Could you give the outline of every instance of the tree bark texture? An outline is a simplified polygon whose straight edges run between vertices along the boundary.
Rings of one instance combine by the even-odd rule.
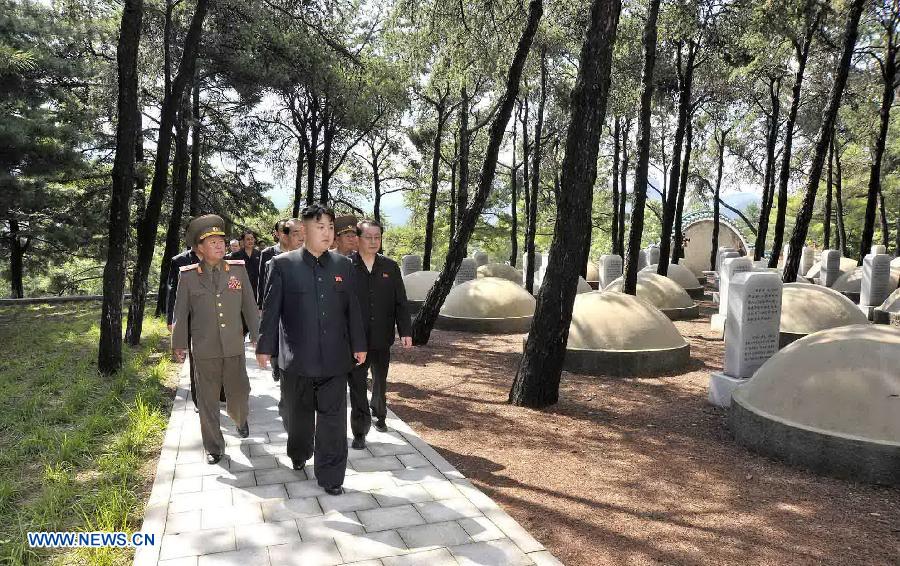
[[[609,95],[612,54],[621,7],[620,0],[593,0],[590,24],[581,52],[578,76],[571,95],[571,110],[560,182],[567,188],[560,193],[553,241],[550,249],[549,262],[539,295],[532,324],[525,347],[525,351],[509,395],[509,401],[517,405],[541,408],[558,402],[560,381],[579,274],[570,267],[574,261],[582,261],[590,245],[593,188],[596,180],[600,135]]]
[[[720,227],[720,206],[721,200],[720,196],[721,190],[721,184],[724,166],[724,154],[727,130],[720,130],[721,138],[716,134],[716,139],[718,146],[718,158],[717,177],[714,191],[713,206],[713,226],[711,243],[712,247],[710,259],[710,271],[716,270],[716,259],[718,248],[718,242]]]
[[[683,161],[681,167],[676,208],[673,229],[673,246],[672,250],[671,263],[675,264],[679,263],[684,251],[683,232],[683,212],[689,175],[690,162],[692,150],[692,143],[693,125],[690,115],[686,126],[685,141],[685,147]]]
[[[781,77],[775,77],[770,80],[769,87],[771,113],[769,119],[766,142],[766,160],[763,191],[763,196],[760,208],[757,233],[754,246],[754,261],[760,261],[764,256],[767,237],[769,220],[774,199],[774,189],[775,181],[774,177],[776,160],[775,153],[778,136],[780,113],[780,100],[779,96],[781,85]]]

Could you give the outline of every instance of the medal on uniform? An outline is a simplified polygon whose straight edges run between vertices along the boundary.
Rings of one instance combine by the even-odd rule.
[[[241,290],[242,286],[241,281],[237,278],[231,275],[228,282],[228,286],[230,290]]]

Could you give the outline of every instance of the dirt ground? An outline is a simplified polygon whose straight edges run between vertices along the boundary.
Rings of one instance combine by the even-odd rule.
[[[389,405],[444,456],[502,506],[566,565],[657,564],[799,565],[804,564],[900,564],[900,490],[860,484],[818,476],[754,454],[735,444],[726,426],[725,411],[706,404],[708,373],[722,368],[723,345],[708,328],[712,304],[704,303],[702,319],[675,323],[691,345],[691,365],[683,373],[655,378],[622,379],[563,374],[559,404],[547,410],[537,411],[508,405],[507,396],[521,350],[522,335],[487,336],[435,331],[428,346],[406,351],[395,349],[389,385]]]

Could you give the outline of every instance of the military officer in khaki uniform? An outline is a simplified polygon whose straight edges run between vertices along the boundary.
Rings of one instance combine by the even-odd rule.
[[[175,302],[172,346],[177,358],[182,361],[190,339],[195,367],[203,445],[207,453],[207,463],[214,464],[220,460],[225,448],[225,443],[219,425],[219,391],[224,386],[227,399],[226,410],[234,422],[241,437],[249,436],[249,426],[247,422],[250,386],[245,363],[243,325],[249,329],[252,343],[258,339],[259,319],[256,302],[248,274],[242,260],[225,260],[226,244],[224,237],[224,221],[218,215],[205,215],[192,220],[187,231],[188,243],[194,246],[203,261],[182,267]]]

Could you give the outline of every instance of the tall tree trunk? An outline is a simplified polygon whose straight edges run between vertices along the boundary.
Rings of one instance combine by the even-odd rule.
[[[638,154],[633,194],[633,203],[628,245],[626,255],[623,292],[635,296],[638,270],[638,257],[644,230],[644,218],[648,178],[649,154],[651,139],[651,120],[652,100],[654,89],[654,72],[656,60],[657,22],[660,0],[650,0],[642,37],[643,53],[642,85],[637,143]]]
[[[540,165],[542,154],[542,132],[546,99],[547,68],[546,63],[546,44],[541,49],[541,82],[537,121],[535,125],[534,144],[532,155],[531,178],[531,194],[530,198],[531,206],[528,212],[528,232],[530,236],[526,243],[526,250],[529,266],[535,265],[535,243],[540,176]],[[534,270],[529,267],[526,271],[526,278],[525,285],[528,292],[533,294],[534,276]]]
[[[413,340],[415,344],[426,344],[437,318],[439,310],[451,288],[461,263],[464,258],[466,245],[473,232],[491,190],[495,176],[499,152],[518,92],[524,66],[543,11],[542,0],[530,0],[527,22],[519,41],[510,67],[503,94],[498,100],[498,109],[490,128],[484,160],[478,180],[477,189],[471,204],[461,215],[458,231],[450,244],[444,266],[437,280],[429,292],[413,324]]]
[[[457,180],[458,184],[457,201],[456,200],[460,218],[468,205],[468,193],[470,166],[469,162],[470,150],[470,133],[468,128],[469,106],[469,99],[465,85],[463,86],[460,93],[461,97],[459,112],[459,168]]]
[[[886,42],[882,73],[883,87],[881,106],[879,112],[879,129],[876,139],[870,167],[869,176],[866,209],[860,243],[860,254],[859,261],[861,265],[865,255],[868,254],[873,242],[876,208],[876,200],[881,192],[881,171],[886,142],[890,121],[890,110],[895,96],[896,64],[896,54],[891,35],[885,38]],[[887,223],[882,199],[881,209],[883,238],[887,246]]]
[[[376,151],[374,145],[371,146],[373,173],[373,191],[374,195],[373,212],[373,217],[376,222],[381,222],[381,202],[382,196],[379,160],[380,158],[379,153],[381,152]]]
[[[532,278],[532,288],[527,287],[528,272],[531,268],[527,267],[534,265],[535,258],[533,253],[529,256],[529,242],[531,242],[530,249],[534,249],[534,234],[531,230],[530,220],[532,207],[536,206],[530,186],[530,147],[528,123],[529,110],[528,93],[525,93],[520,105],[520,121],[522,128],[522,140],[523,158],[522,162],[523,174],[523,191],[525,195],[525,223],[523,247],[525,251],[525,258],[523,267],[526,280],[526,287],[530,293],[533,288],[533,274]]]
[[[307,158],[308,162],[307,171],[307,205],[311,205],[316,202],[315,191],[315,182],[317,167],[317,160],[318,138],[320,130],[320,124],[318,121],[318,97],[313,96],[309,101],[310,119],[309,117],[310,136],[309,145],[307,149]]]
[[[889,249],[890,241],[889,223],[887,219],[885,201],[882,187],[879,187],[879,194],[878,192],[879,201],[880,217],[882,237],[882,245]]]
[[[511,216],[510,237],[510,258],[509,263],[512,267],[516,267],[517,263],[518,249],[518,192],[517,179],[516,148],[517,118],[513,116],[512,142],[511,146],[512,150],[511,160],[510,175],[511,204],[510,207]]]
[[[865,0],[853,0],[850,5],[845,28],[845,35],[841,55],[821,125],[816,139],[815,150],[810,168],[809,177],[802,205],[798,213],[790,240],[788,257],[784,265],[783,281],[787,283],[795,282],[801,259],[801,251],[806,239],[808,228],[812,215],[817,190],[820,180],[828,145],[838,113],[843,92],[846,84],[852,57],[858,34],[858,26]]]
[[[817,27],[824,9],[820,8],[817,13],[811,25],[807,27],[801,44],[796,45],[797,67],[795,74],[792,92],[792,100],[786,125],[782,153],[782,159],[778,185],[778,203],[771,255],[767,267],[774,268],[778,266],[785,229],[792,149],[793,133],[798,111],[801,101],[802,84],[806,65],[814,33]],[[807,3],[808,8],[811,3]]]
[[[200,193],[202,189],[202,183],[200,167],[201,153],[202,148],[201,141],[201,124],[200,103],[200,79],[195,77],[192,96],[192,114],[193,118],[192,127],[191,167],[190,184],[190,216],[195,217],[201,215],[200,198]]]
[[[17,220],[11,211],[8,220],[9,230],[10,252],[10,277],[12,298],[24,298],[24,287],[23,283],[24,273],[23,260],[27,247],[27,243],[23,245],[18,218]]]
[[[833,145],[829,140],[828,161],[827,165],[826,188],[826,197],[823,214],[823,231],[824,249],[831,249],[831,233],[833,182],[833,163],[834,159],[833,152]]]
[[[336,133],[336,127],[333,114],[329,111],[325,115],[322,158],[321,171],[320,196],[319,203],[326,206],[330,197],[329,192],[331,169],[331,158],[334,138]],[[327,98],[326,100],[326,108],[328,107]]]
[[[620,0],[594,0],[591,9],[591,22],[581,52],[579,70],[571,97],[571,112],[562,167],[562,183],[567,189],[560,192],[557,217],[546,276],[542,284],[523,357],[510,391],[509,401],[517,405],[539,408],[554,404],[559,400],[559,387],[578,280],[577,272],[569,268],[574,261],[581,261],[590,246],[593,187],[596,180],[600,136],[609,91],[612,55],[621,5]]]
[[[621,255],[621,251],[618,250],[619,231],[619,191],[618,187],[619,181],[619,142],[621,126],[620,119],[617,115],[614,119],[613,136],[613,156],[612,171],[611,175],[612,179],[612,187],[611,191],[612,201],[611,240],[611,253]]]
[[[844,215],[842,189],[842,176],[841,155],[837,143],[834,138],[834,132],[832,132],[831,146],[834,158],[834,181],[836,212],[835,217],[838,241],[838,248],[841,252],[842,256],[849,257],[849,250],[844,219]]]
[[[622,142],[621,146],[622,158],[622,162],[620,172],[620,189],[621,193],[619,201],[619,211],[618,215],[619,221],[619,227],[618,231],[619,239],[618,245],[619,255],[624,258],[625,250],[625,221],[627,197],[627,178],[629,166],[628,145],[629,132],[631,125],[631,119],[627,117],[622,125]]]
[[[691,39],[688,44],[687,60],[683,72],[681,62],[681,47],[677,53],[677,66],[679,78],[679,99],[678,120],[675,132],[668,186],[664,208],[662,232],[660,242],[660,259],[657,269],[658,274],[665,276],[668,271],[668,260],[671,249],[672,234],[678,201],[682,149],[686,130],[690,119],[690,112],[696,43]]]
[[[140,130],[140,110],[138,104],[138,73],[137,68],[143,8],[143,0],[124,0],[117,49],[118,100],[117,105],[116,151],[111,178],[112,183],[108,230],[107,257],[103,277],[103,298],[98,356],[98,369],[105,375],[111,375],[122,366],[122,318],[129,222],[129,201],[134,188],[135,164],[135,150]]]
[[[458,160],[458,146],[455,147],[454,158],[451,164],[451,180],[449,194],[449,240],[453,238],[456,232],[457,224],[457,218],[456,203],[457,197],[456,184]]]
[[[436,109],[438,113],[437,127],[433,141],[431,181],[426,222],[423,262],[423,270],[427,271],[431,269],[432,252],[434,235],[434,228],[439,182],[439,169],[441,153],[441,140],[446,119],[446,94],[440,98]]]
[[[780,110],[780,99],[781,77],[774,77],[770,79],[769,88],[771,113],[769,119],[766,142],[766,160],[763,191],[763,195],[760,208],[757,233],[754,246],[754,260],[759,261],[763,258],[767,237],[769,220],[774,198],[774,187],[775,181],[774,177],[776,160],[775,153],[778,137]]]
[[[155,316],[165,316],[167,304],[168,274],[172,257],[178,254],[181,246],[182,220],[187,189],[190,160],[188,145],[190,114],[190,101],[186,96],[176,126],[176,132],[175,153],[173,163],[173,197],[172,208],[167,229],[165,245],[161,264]]]
[[[292,215],[293,218],[299,218],[302,203],[304,198],[303,187],[304,174],[306,161],[304,140],[298,138],[298,150],[295,169],[295,182]]]
[[[140,343],[149,272],[153,258],[162,205],[168,183],[168,172],[174,122],[186,86],[193,77],[204,22],[207,12],[209,0],[198,0],[192,20],[186,36],[180,64],[169,95],[163,101],[160,117],[160,124],[153,178],[145,212],[139,225],[137,241],[137,258],[132,276],[131,291],[131,302],[129,308],[125,342],[133,346]]]
[[[728,130],[720,130],[721,136],[721,140],[718,136],[718,132],[715,136],[718,147],[718,158],[717,177],[714,191],[713,206],[713,226],[711,244],[712,248],[710,258],[710,271],[716,270],[716,261],[720,228],[720,202],[721,184],[724,166],[724,154],[726,138]]]
[[[692,150],[692,139],[693,127],[690,115],[686,126],[685,141],[685,150],[678,187],[678,192],[674,223],[673,228],[673,245],[671,263],[678,264],[683,254],[683,212],[689,175],[690,161]]]

